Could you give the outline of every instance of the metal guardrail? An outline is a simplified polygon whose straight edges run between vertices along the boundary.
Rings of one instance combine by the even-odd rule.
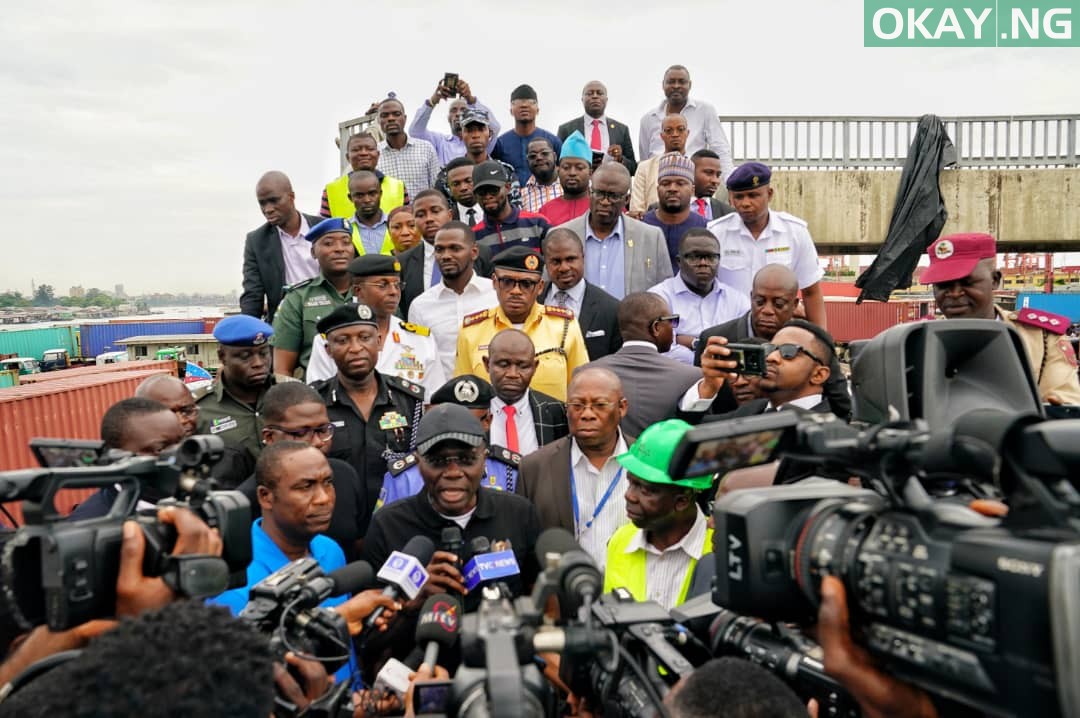
[[[776,167],[814,169],[858,169],[902,167],[917,129],[918,119],[909,117],[864,116],[721,116],[720,120],[729,138],[735,163],[754,160]],[[1079,115],[1027,115],[1023,116],[941,117],[958,154],[957,168],[1080,167]]]
[[[346,159],[346,151],[348,139],[351,135],[361,132],[367,132],[373,135],[377,140],[381,141],[383,137],[380,127],[378,126],[376,114],[372,113],[339,123],[339,133],[337,141],[341,168],[342,173],[349,171],[349,165]]]

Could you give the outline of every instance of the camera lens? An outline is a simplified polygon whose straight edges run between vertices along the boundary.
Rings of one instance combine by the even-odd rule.
[[[858,566],[857,556],[860,548],[881,509],[876,501],[847,501],[830,499],[818,503],[811,511],[803,525],[796,543],[793,565],[795,581],[816,611],[821,602],[820,587],[822,579],[828,575],[837,576],[846,582],[851,579],[857,580]]]

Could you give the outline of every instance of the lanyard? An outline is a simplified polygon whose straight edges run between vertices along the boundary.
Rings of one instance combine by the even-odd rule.
[[[583,528],[580,527],[580,511],[576,488],[575,474],[572,461],[569,474],[571,493],[573,514],[578,537],[586,530],[590,528],[608,501],[620,479],[623,471],[623,466],[619,468],[608,486],[591,516],[585,524]]]

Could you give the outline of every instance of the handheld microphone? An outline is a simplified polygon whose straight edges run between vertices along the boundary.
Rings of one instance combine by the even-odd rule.
[[[561,528],[550,528],[541,533],[536,542],[536,553],[542,567],[549,566],[549,558],[556,561],[556,582],[559,588],[560,604],[564,599],[576,609],[587,598],[595,598],[601,595],[603,587],[603,577],[592,558],[580,546],[569,531]]]
[[[443,529],[441,533],[440,546],[441,550],[446,551],[453,554],[457,557],[456,568],[461,571],[463,558],[462,553],[464,546],[464,539],[461,529],[457,526],[452,526]]]
[[[354,594],[371,586],[374,582],[375,573],[371,565],[363,561],[356,561],[340,568],[327,575],[318,577],[311,580],[301,589],[298,599],[300,608],[314,607],[329,597],[347,594]]]
[[[507,549],[493,552],[489,541],[483,537],[477,537],[469,544],[474,553],[463,568],[463,572],[466,589],[472,591],[482,585],[491,583],[521,573],[512,549]]]
[[[435,549],[434,543],[426,536],[413,536],[401,551],[393,551],[378,572],[377,578],[387,584],[382,594],[396,600],[404,595],[411,599],[416,597],[428,578],[426,567],[431,560]],[[385,610],[379,605],[365,621],[365,627],[371,629]]]
[[[434,670],[441,649],[449,649],[458,639],[459,623],[463,608],[456,599],[448,594],[444,593],[430,597],[424,605],[418,620],[415,636],[417,645],[426,645],[423,662]]]

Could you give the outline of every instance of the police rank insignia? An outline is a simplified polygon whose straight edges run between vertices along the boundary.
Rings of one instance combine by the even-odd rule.
[[[527,269],[532,270],[536,270],[539,266],[539,258],[535,255],[529,255],[524,258],[524,264]]]
[[[406,417],[396,412],[388,412],[379,419],[379,428],[382,430],[390,430],[407,427],[409,422]]]
[[[266,343],[267,340],[263,332],[257,332],[251,343],[255,346],[259,346]]]

